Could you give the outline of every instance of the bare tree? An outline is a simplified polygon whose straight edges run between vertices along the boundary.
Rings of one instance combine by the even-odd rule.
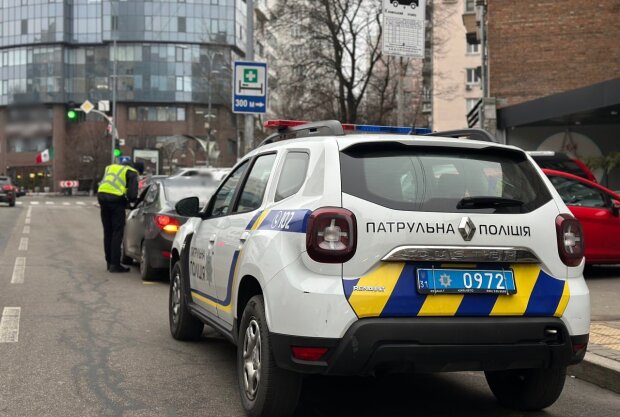
[[[279,76],[281,90],[286,92],[287,97],[282,100],[283,105],[290,109],[287,102],[293,101],[297,104],[296,109],[306,117],[316,114],[320,116],[329,114],[341,120],[352,123],[357,121],[360,106],[367,90],[375,67],[381,56],[381,39],[380,2],[368,0],[281,0],[275,11],[274,28],[281,33],[288,33],[288,37],[281,46],[279,55],[286,58],[279,62],[282,76]]]
[[[96,186],[111,158],[111,141],[110,136],[106,133],[106,124],[103,122],[86,122],[81,125],[75,132],[67,137],[67,150],[66,152],[67,168],[66,174],[68,179],[92,180],[91,190],[95,191]]]

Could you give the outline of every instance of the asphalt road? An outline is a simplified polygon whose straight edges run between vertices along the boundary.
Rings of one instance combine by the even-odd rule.
[[[89,199],[29,198],[19,199],[23,204],[14,208],[0,206],[0,313],[7,307],[20,307],[18,342],[0,343],[0,416],[20,417],[57,416],[243,416],[235,376],[235,348],[207,327],[202,340],[196,343],[177,343],[169,334],[167,312],[167,283],[143,284],[135,270],[128,274],[110,274],[106,272],[101,247],[102,236],[98,210]],[[502,408],[494,400],[480,372],[436,375],[392,376],[379,379],[339,378],[309,378],[307,382],[297,417],[350,416],[453,416],[617,416],[620,407],[618,395],[577,379],[568,378],[562,398],[543,413],[519,413]],[[617,285],[618,276],[598,279],[596,286]],[[10,282],[20,280],[18,258],[26,258],[22,284]],[[39,205],[30,206],[32,200],[40,201]]]

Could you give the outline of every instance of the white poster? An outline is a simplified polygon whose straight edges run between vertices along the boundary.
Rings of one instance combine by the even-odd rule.
[[[383,0],[383,52],[388,55],[423,58],[425,50],[425,32],[426,0]]]

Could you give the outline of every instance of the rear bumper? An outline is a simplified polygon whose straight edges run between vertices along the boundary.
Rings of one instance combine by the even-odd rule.
[[[573,353],[573,344],[587,344],[588,335],[570,336],[566,327],[559,318],[465,318],[451,317],[447,318],[398,318],[362,319],[353,324],[342,339],[330,339],[308,338],[275,334],[271,335],[275,360],[280,367],[299,372],[332,375],[367,375],[383,372],[436,372],[459,371],[486,371],[528,368],[557,368],[580,362],[585,354],[585,347],[577,353]],[[325,347],[330,348],[321,362],[300,361],[292,357],[291,346]]]
[[[149,266],[156,269],[170,269],[170,257],[163,254],[165,252],[169,254],[172,249],[172,241],[158,234],[157,236],[151,239],[145,239],[145,243],[149,254]]]
[[[9,203],[15,201],[15,195],[11,194],[0,194],[0,202]]]

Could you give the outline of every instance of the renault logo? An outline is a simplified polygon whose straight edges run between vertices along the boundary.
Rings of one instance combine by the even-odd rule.
[[[475,225],[469,217],[463,217],[458,228],[460,233],[465,241],[470,241],[473,237],[475,233],[476,229]]]

